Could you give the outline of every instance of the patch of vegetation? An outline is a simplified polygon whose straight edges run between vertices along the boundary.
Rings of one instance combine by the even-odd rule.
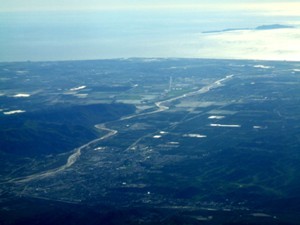
[[[134,112],[134,107],[130,105],[120,104],[97,104],[94,105],[68,106],[56,108],[47,108],[33,112],[26,113],[19,115],[4,116],[0,117],[0,123],[3,128],[0,131],[1,140],[0,141],[0,147],[1,151],[8,153],[27,156],[34,156],[42,154],[54,154],[71,150],[99,136],[99,131],[94,128],[94,124],[115,120],[124,115],[129,114]]]

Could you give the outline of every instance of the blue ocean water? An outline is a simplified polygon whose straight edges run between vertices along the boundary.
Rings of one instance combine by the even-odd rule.
[[[154,11],[140,10],[127,10],[80,12],[54,12],[26,12],[0,13],[0,28],[1,32],[0,41],[0,61],[22,61],[31,60],[35,61],[54,60],[92,59],[134,57],[205,57],[201,52],[194,50],[208,44],[201,39],[203,31],[231,28],[240,28],[255,27],[264,24],[270,24],[283,22],[288,18],[279,18],[271,16],[260,16],[247,12],[213,12],[182,10],[158,10]]]

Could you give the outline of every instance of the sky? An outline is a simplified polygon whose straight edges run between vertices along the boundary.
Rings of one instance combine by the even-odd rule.
[[[210,58],[245,59],[280,60],[300,61],[300,2],[290,0],[286,1],[266,0],[262,1],[250,0],[239,1],[235,0],[212,0],[208,1],[194,0],[143,0],[112,0],[108,1],[94,0],[0,0],[0,61],[32,61],[97,59],[139,57]],[[254,30],[255,26],[280,24],[293,26],[292,28],[271,30]],[[227,29],[228,28],[238,28],[238,30],[228,32],[202,33],[206,31]]]

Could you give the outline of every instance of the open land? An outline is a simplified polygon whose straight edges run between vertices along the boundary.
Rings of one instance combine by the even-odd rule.
[[[88,219],[88,224],[299,224],[300,186],[300,138],[299,134],[300,118],[300,62],[191,59],[118,59],[118,60],[4,63],[0,63],[0,122],[1,126],[0,157],[0,184],[0,224],[59,224],[80,224]],[[69,222],[64,220],[68,214]]]

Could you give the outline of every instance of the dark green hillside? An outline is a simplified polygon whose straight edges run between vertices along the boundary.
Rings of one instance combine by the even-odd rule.
[[[30,156],[40,154],[49,154],[69,151],[99,136],[99,132],[94,127],[95,124],[114,120],[124,115],[129,114],[134,112],[134,107],[129,105],[121,104],[98,104],[92,105],[69,106],[43,109],[35,112],[20,114],[5,116],[0,116],[0,134],[1,138],[0,143],[0,150],[7,153]]]

